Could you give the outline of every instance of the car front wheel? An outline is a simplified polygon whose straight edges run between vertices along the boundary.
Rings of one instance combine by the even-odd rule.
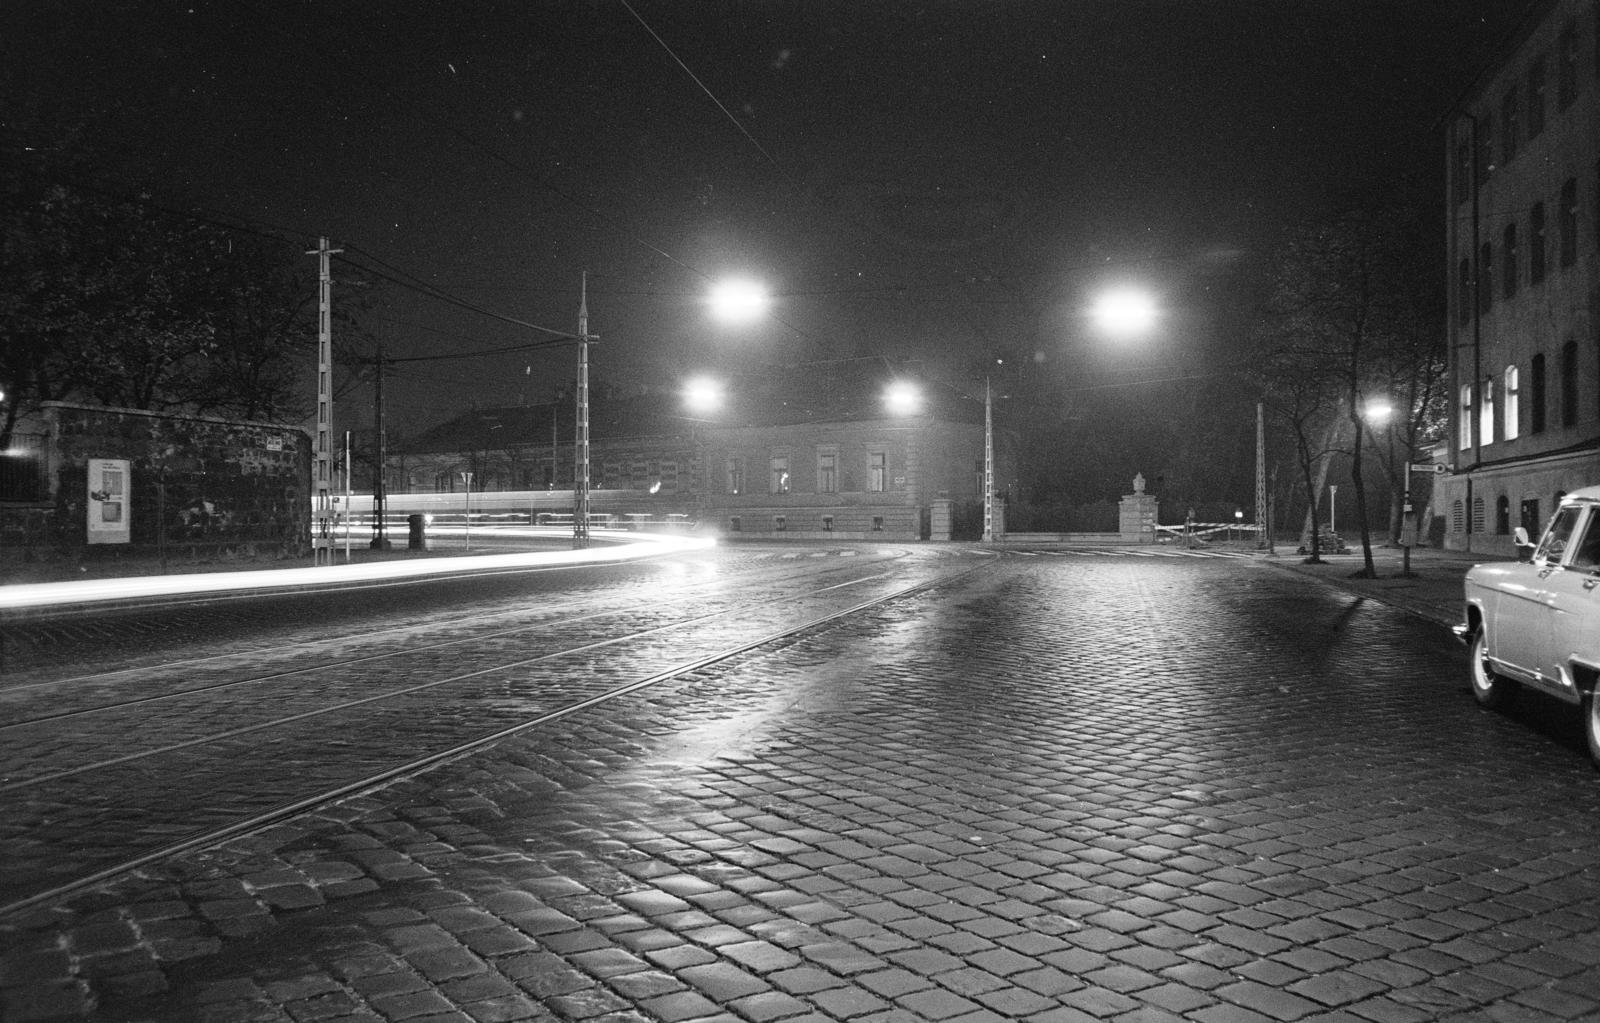
[[[1583,705],[1585,720],[1585,731],[1588,749],[1592,761],[1600,769],[1600,700],[1592,693],[1584,698]]]
[[[1486,629],[1480,628],[1474,636],[1469,657],[1471,686],[1474,697],[1480,705],[1486,708],[1499,708],[1507,705],[1516,693],[1516,684],[1494,673],[1487,663],[1487,648]],[[1588,730],[1592,750],[1597,748],[1595,744],[1600,741],[1600,723],[1591,713]]]

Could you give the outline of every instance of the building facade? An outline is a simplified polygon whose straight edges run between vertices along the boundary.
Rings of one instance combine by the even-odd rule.
[[[955,538],[976,539],[981,531],[984,455],[983,403],[922,382],[917,405],[897,414],[886,409],[883,391],[898,377],[878,359],[869,366],[789,369],[737,384],[725,408],[690,415],[677,395],[598,396],[591,404],[591,508],[608,523],[629,520],[641,525],[683,519],[731,538],[927,539],[932,535],[935,505],[949,513]],[[549,500],[520,502],[537,509],[570,503],[574,463],[572,406],[475,410],[407,441],[391,444],[387,474],[389,511],[405,510],[407,495],[463,492],[470,472],[473,491],[488,509],[495,493],[545,490]]]
[[[1494,64],[1464,97],[1449,120],[1447,204],[1450,289],[1450,368],[1455,398],[1449,455],[1453,471],[1439,479],[1434,511],[1444,518],[1444,544],[1449,549],[1512,555],[1512,531],[1519,525],[1536,534],[1565,492],[1600,482],[1600,5],[1593,0],[1547,0],[1536,7]]]

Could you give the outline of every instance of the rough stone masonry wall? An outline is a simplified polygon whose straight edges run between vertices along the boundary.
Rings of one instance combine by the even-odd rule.
[[[311,450],[308,434],[294,426],[165,415],[143,411],[47,403],[39,416],[45,437],[46,500],[26,506],[0,506],[0,570],[24,563],[155,559],[286,559],[309,555]],[[130,463],[130,544],[88,545],[86,479],[89,459],[127,459]]]

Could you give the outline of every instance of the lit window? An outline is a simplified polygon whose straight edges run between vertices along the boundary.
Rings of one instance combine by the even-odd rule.
[[[1459,436],[1458,441],[1460,450],[1470,449],[1473,445],[1473,390],[1472,385],[1468,384],[1462,386],[1460,390],[1460,407],[1458,423]]]
[[[1492,444],[1495,439],[1495,392],[1494,381],[1492,377],[1485,380],[1479,410],[1478,420],[1480,435],[1480,443],[1485,445]]]
[[[871,452],[869,456],[869,490],[873,492],[884,492],[887,488],[887,454],[882,452]]]
[[[728,494],[737,495],[743,493],[745,489],[745,466],[742,457],[728,460],[727,467]]]
[[[1519,371],[1515,365],[1507,367],[1504,373],[1503,397],[1503,436],[1508,440],[1516,439],[1519,434],[1520,399],[1519,390]]]
[[[791,483],[787,456],[773,456],[770,461],[770,492],[774,494],[789,494]]]

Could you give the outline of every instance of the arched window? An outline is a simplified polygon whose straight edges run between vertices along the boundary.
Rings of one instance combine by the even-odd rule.
[[[1464,521],[1464,506],[1462,500],[1458,499],[1451,504],[1451,531],[1458,534],[1463,531]]]
[[[1472,514],[1471,533],[1482,534],[1485,530],[1485,502],[1481,496],[1473,498],[1472,507]]]

